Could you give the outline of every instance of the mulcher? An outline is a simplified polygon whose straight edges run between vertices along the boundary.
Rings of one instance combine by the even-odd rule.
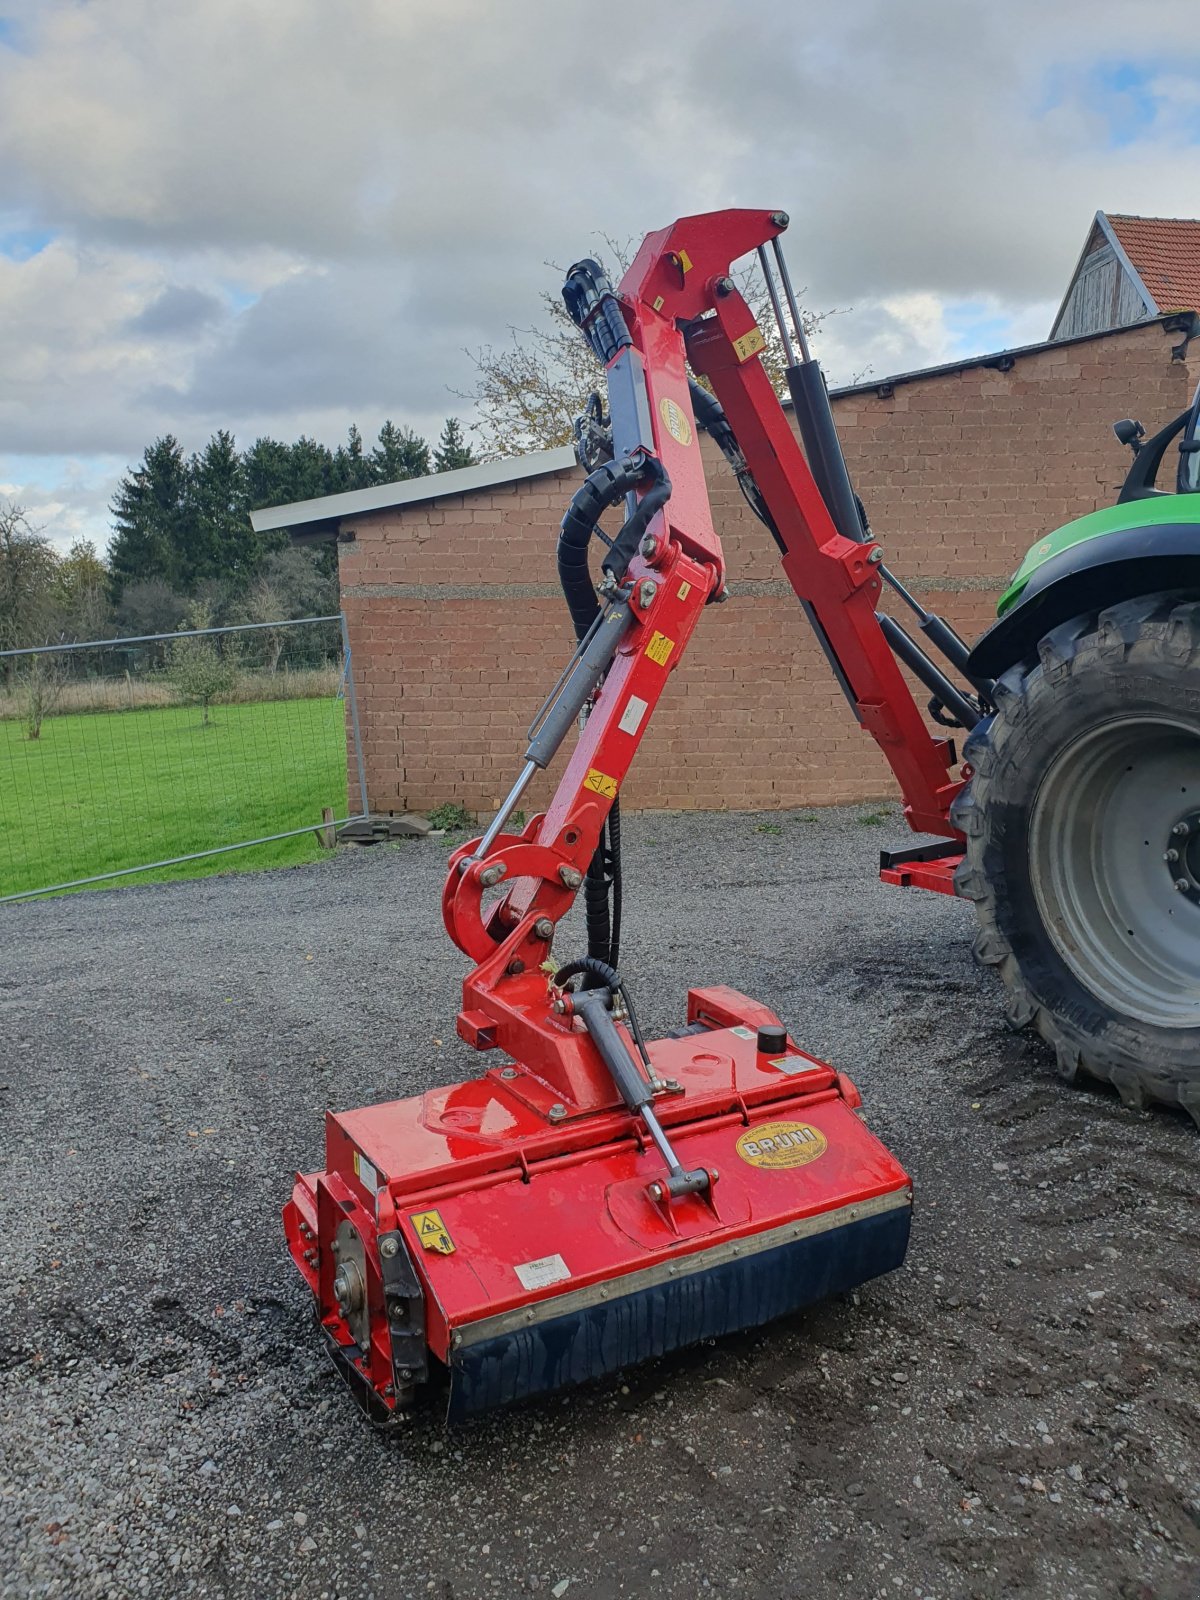
[[[696,1342],[760,1324],[898,1267],[906,1254],[913,1191],[904,1169],[865,1125],[853,1081],[803,1050],[768,1005],[724,987],[692,988],[679,1029],[647,1041],[619,966],[621,903],[619,787],[706,605],[726,598],[725,563],[709,505],[698,434],[709,433],[780,550],[782,564],[857,720],[878,740],[900,782],[911,828],[936,840],[884,856],[884,881],[967,894],[981,911],[980,955],[1002,969],[1016,1022],[1033,1021],[1056,1043],[1063,1068],[1111,1078],[1127,1096],[1200,1105],[1200,498],[1152,496],[1154,469],[1177,434],[1192,490],[1199,458],[1195,407],[1139,451],[1121,506],[1053,534],[1027,557],[994,628],[971,649],[889,571],[847,474],[819,366],[812,358],[778,239],[789,219],[781,212],[734,210],[683,219],[647,237],[616,292],[591,260],[570,269],[565,304],[607,372],[607,407],[594,395],[575,432],[585,478],[562,520],[557,562],[578,645],[530,730],[523,768],[488,829],[452,854],[441,909],[448,934],[476,965],[465,980],[458,1036],[497,1061],[483,1076],[423,1096],[327,1116],[325,1170],[299,1176],[284,1215],[289,1248],[312,1293],[326,1347],[373,1421],[391,1426],[426,1388],[446,1389],[451,1418],[592,1379]],[[760,359],[768,344],[730,270],[754,251],[768,284],[799,440]],[[579,729],[550,808],[517,831],[508,825],[528,786]],[[556,926],[583,889],[587,951],[564,959],[553,953]],[[923,643],[880,607],[885,585],[914,618]],[[930,722],[967,733],[966,757]],[[595,585],[588,556],[594,538],[605,547]],[[927,718],[912,694],[911,678],[932,695]],[[610,537],[600,521],[618,507],[623,521]]]

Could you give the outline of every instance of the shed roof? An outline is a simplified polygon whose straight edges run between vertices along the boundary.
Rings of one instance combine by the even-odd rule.
[[[312,534],[333,531],[342,519],[376,511],[472,492],[562,471],[575,465],[575,454],[571,445],[549,450],[323,497],[252,511],[251,524],[256,533],[301,527]]]
[[[251,512],[251,524],[256,532],[292,529],[299,543],[330,536],[344,519],[371,512],[422,503],[569,470],[577,465],[573,447],[567,446],[493,462]],[[872,377],[852,385],[831,389],[831,398],[874,392],[886,394],[895,386],[941,377],[979,367],[1008,371],[1020,359],[1046,351],[1148,328],[1157,321],[1168,331],[1179,329],[1186,340],[1200,332],[1196,317],[1161,314],[1136,323],[1058,340],[1046,341],[883,377]]]

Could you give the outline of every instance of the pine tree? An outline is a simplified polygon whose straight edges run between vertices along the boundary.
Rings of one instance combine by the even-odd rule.
[[[293,494],[293,447],[268,437],[259,437],[243,455],[243,464],[247,502],[250,509],[257,509],[286,503],[300,496]]]
[[[346,445],[338,448],[333,458],[333,468],[330,492],[339,493],[365,487],[376,481],[372,464],[364,455],[363,440],[356,425],[350,424]]]
[[[429,449],[427,443],[410,429],[398,427],[388,419],[380,428],[377,444],[371,453],[370,462],[373,482],[383,484],[424,476],[430,472]]]
[[[189,465],[188,499],[192,514],[185,522],[189,544],[180,554],[179,579],[188,591],[206,579],[243,587],[259,565],[260,550],[249,523],[245,473],[232,433],[219,429],[199,456],[193,456]]]
[[[146,449],[141,464],[121,479],[111,506],[115,529],[108,552],[115,598],[119,598],[126,584],[158,577],[176,588],[184,581],[181,556],[191,543],[187,525],[192,513],[189,501],[189,471],[177,439],[166,434]]]
[[[475,465],[475,455],[465,441],[462,428],[458,419],[452,417],[446,419],[434,453],[434,471],[439,473]]]
[[[320,497],[332,492],[334,458],[327,447],[303,435],[290,448],[290,489],[284,499],[275,503],[287,503]]]

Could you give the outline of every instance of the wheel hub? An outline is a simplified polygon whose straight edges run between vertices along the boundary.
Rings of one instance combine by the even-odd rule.
[[[1087,991],[1116,1013],[1168,1029],[1200,1027],[1200,730],[1192,720],[1161,714],[1115,718],[1087,730],[1058,753],[1042,780],[1029,819],[1029,857],[1032,885],[1042,923],[1057,952]]]
[[[1163,858],[1168,867],[1176,891],[1195,904],[1200,905],[1200,810],[1193,810],[1182,817],[1172,826]]]

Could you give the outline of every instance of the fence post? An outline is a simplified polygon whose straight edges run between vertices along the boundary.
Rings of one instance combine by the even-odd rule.
[[[362,745],[351,647],[346,616],[342,610],[340,618],[347,690],[349,702],[360,792],[360,816],[370,815],[366,782],[365,763]]]

